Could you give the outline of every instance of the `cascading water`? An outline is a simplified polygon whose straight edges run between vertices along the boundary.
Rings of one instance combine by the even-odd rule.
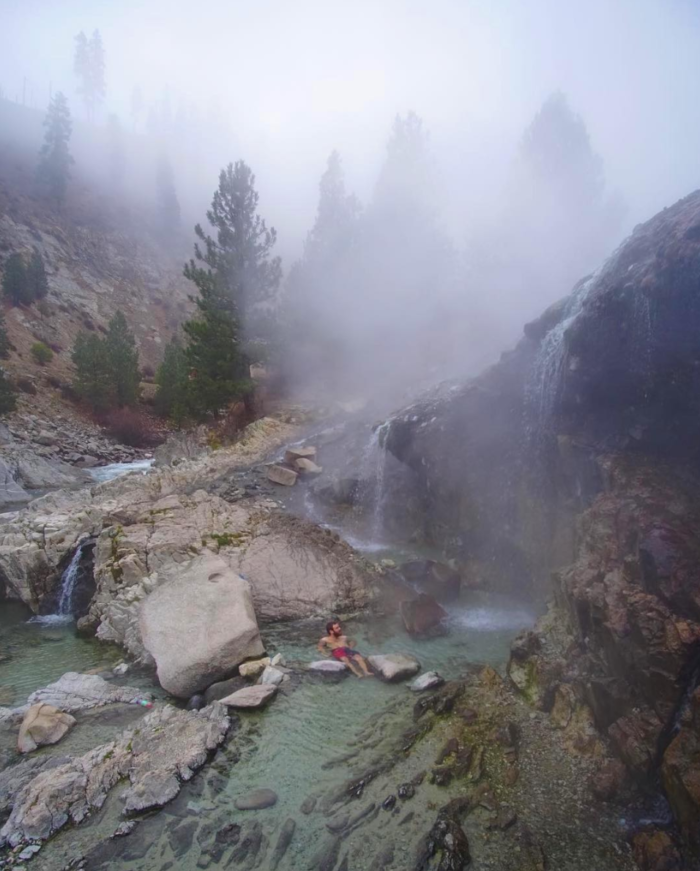
[[[377,427],[373,430],[363,453],[360,469],[360,495],[359,502],[365,515],[369,519],[368,530],[372,542],[376,544],[381,542],[385,532],[384,513],[386,498],[386,469],[387,455],[384,446],[391,424],[390,419]]]
[[[73,596],[77,580],[82,552],[82,547],[78,546],[68,566],[63,573],[61,580],[61,590],[58,603],[58,609],[57,613],[59,616],[68,617],[72,616],[72,612]]]

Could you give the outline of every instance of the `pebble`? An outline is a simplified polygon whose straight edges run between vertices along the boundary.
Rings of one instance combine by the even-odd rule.
[[[276,804],[278,797],[276,793],[270,789],[262,788],[253,791],[241,797],[235,801],[235,807],[239,810],[255,810],[267,808]]]

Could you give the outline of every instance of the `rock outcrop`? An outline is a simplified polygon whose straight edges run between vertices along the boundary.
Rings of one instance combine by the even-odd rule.
[[[100,746],[79,757],[69,758],[62,764],[40,770],[27,782],[17,779],[18,789],[12,796],[12,812],[0,832],[0,845],[16,846],[46,840],[69,822],[80,823],[103,805],[110,790],[121,780],[128,779],[129,784],[121,796],[124,812],[131,813],[160,807],[176,797],[183,781],[188,781],[205,762],[209,753],[222,743],[229,728],[229,720],[221,706],[216,703],[199,712],[181,711],[166,704],[147,714],[135,728],[126,730],[116,740]],[[10,784],[13,769],[2,774]]]
[[[145,599],[140,610],[139,629],[144,647],[155,661],[160,685],[174,696],[186,698],[229,675],[244,659],[261,655],[264,651],[253,607],[249,584],[238,576],[222,558],[210,553],[189,562],[185,570],[169,583],[159,587]]]

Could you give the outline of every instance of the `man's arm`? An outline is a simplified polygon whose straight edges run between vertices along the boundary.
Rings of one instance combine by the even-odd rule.
[[[326,646],[327,642],[327,637],[322,637],[318,643],[317,647],[318,651],[324,654],[327,654]]]

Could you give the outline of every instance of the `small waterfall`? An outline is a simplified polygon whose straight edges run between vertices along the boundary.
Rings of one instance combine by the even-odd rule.
[[[362,510],[369,519],[368,531],[371,537],[372,542],[377,543],[381,542],[384,532],[384,512],[386,500],[386,489],[385,485],[387,456],[384,446],[391,423],[390,419],[377,427],[373,430],[363,453],[360,468],[360,475],[361,485],[359,502]]]
[[[70,617],[72,614],[73,595],[78,576],[79,569],[82,552],[82,546],[77,547],[69,564],[62,574],[61,581],[61,590],[58,602],[58,616]]]

